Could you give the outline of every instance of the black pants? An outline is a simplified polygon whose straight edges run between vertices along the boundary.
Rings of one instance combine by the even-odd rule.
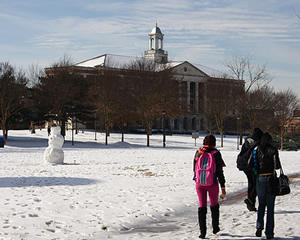
[[[248,182],[248,198],[253,204],[254,207],[256,199],[257,194],[256,189],[256,177],[253,171],[251,170],[247,171],[244,171],[245,175],[246,174]]]

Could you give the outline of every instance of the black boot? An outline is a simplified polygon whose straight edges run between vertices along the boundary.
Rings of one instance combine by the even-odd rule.
[[[200,230],[200,234],[199,238],[200,238],[204,239],[205,237],[207,228],[206,227],[206,220],[207,208],[205,207],[199,207],[198,210],[198,219]]]
[[[250,211],[256,211],[255,204],[256,203],[254,203],[248,198],[247,197],[244,201],[244,202],[247,206],[247,209]]]
[[[215,205],[217,206],[210,207],[211,209],[212,223],[213,229],[213,233],[215,234],[220,231],[219,224],[219,204]]]

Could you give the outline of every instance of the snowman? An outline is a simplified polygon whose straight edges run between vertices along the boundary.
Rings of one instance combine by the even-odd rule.
[[[44,155],[44,159],[45,163],[59,164],[63,164],[64,156],[64,154],[62,150],[62,146],[64,142],[64,138],[63,137],[60,133],[61,132],[61,128],[58,126],[56,126],[51,128],[51,133],[48,142],[48,146],[45,151]]]

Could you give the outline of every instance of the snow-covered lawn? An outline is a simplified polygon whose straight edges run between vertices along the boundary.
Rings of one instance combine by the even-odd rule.
[[[162,148],[162,135],[151,135],[150,147],[146,148],[146,135],[125,134],[125,143],[121,143],[121,134],[111,134],[108,146],[104,145],[104,134],[97,133],[98,140],[94,140],[95,133],[88,131],[74,135],[74,145],[72,145],[72,135],[70,130],[67,134],[63,149],[65,157],[63,165],[44,164],[43,156],[48,144],[47,130],[42,129],[33,134],[25,130],[9,131],[9,138],[4,148],[0,148],[0,189],[1,193],[0,204],[1,208],[0,219],[0,239],[71,239],[161,239],[184,240],[197,239],[199,234],[197,219],[198,200],[194,187],[192,167],[194,153],[202,143],[204,135],[200,135],[195,148],[195,140],[189,135],[179,135],[167,136],[167,148]],[[212,234],[210,223],[210,214],[208,214],[208,231],[207,238],[216,239],[258,239],[255,235],[256,214],[247,210],[242,197],[236,196],[246,191],[247,184],[245,175],[236,169],[237,141],[236,136],[226,136],[223,148],[219,148],[226,163],[225,170],[227,198],[221,201],[220,232],[216,235]],[[275,238],[280,239],[300,239],[300,200],[300,178],[291,178],[291,194],[276,198],[275,215]],[[293,151],[282,151],[280,157],[285,173],[291,175],[300,174],[300,153]],[[216,135],[218,148],[220,144],[220,137]]]

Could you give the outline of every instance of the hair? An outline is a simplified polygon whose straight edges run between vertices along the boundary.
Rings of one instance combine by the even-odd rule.
[[[209,145],[216,146],[216,140],[215,136],[210,134],[211,135],[207,135],[204,139],[203,141],[203,145]]]
[[[252,139],[256,141],[260,140],[262,137],[264,133],[263,132],[260,128],[255,128],[253,132]]]
[[[259,147],[260,146],[263,151],[269,143],[270,144],[272,140],[272,136],[267,132],[265,132],[262,137],[260,143]]]

